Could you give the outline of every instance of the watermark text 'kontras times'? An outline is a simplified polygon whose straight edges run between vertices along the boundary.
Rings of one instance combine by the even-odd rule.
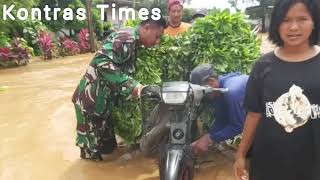
[[[23,20],[27,20],[29,17],[32,20],[41,20],[46,19],[44,20],[50,21],[54,20],[55,21],[62,17],[58,15],[61,14],[61,12],[63,20],[69,21],[77,19],[78,20],[85,20],[87,17],[87,13],[85,8],[79,8],[75,9],[67,8],[62,9],[58,7],[51,8],[46,4],[43,9],[37,8],[32,8],[29,10],[26,8],[18,8],[17,10],[15,5],[2,5],[2,20],[17,20],[15,19]],[[122,20],[135,20],[138,18],[141,20],[147,20],[149,16],[154,20],[159,20],[161,17],[161,12],[160,8],[154,8],[150,10],[146,8],[140,8],[136,14],[136,10],[132,8],[122,8],[124,7],[117,8],[117,5],[113,2],[112,5],[106,4],[99,4],[94,7],[100,9],[100,19],[103,21],[105,17],[104,15],[107,11],[111,11],[112,21],[117,19]]]

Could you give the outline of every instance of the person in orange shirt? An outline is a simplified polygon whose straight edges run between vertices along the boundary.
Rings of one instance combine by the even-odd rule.
[[[169,20],[167,28],[164,30],[164,34],[170,35],[171,36],[175,36],[179,34],[184,33],[190,26],[191,28],[191,24],[180,21],[182,20],[183,10],[183,4],[182,0],[169,0],[168,4]]]

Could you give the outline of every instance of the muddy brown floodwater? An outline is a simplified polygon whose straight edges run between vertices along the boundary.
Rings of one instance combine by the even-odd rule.
[[[75,128],[76,122],[75,115],[71,99],[72,94],[87,65],[92,58],[94,54],[86,54],[77,56],[62,58],[49,61],[34,61],[27,66],[16,68],[0,70],[0,85],[8,86],[8,89],[0,92],[0,180],[7,180],[123,180],[154,180],[159,179],[157,163],[152,159],[147,159],[137,155],[132,159],[125,163],[118,160],[120,156],[124,154],[125,150],[119,149],[109,157],[107,161],[97,163],[79,159],[79,151],[75,144]],[[223,153],[216,152],[209,156],[213,161],[203,164],[196,169],[195,180],[233,180],[232,171],[232,166],[233,160]]]

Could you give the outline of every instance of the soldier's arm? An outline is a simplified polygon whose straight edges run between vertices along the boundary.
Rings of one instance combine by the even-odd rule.
[[[108,57],[104,56],[99,56],[101,57],[96,57],[96,62],[97,68],[102,79],[108,82],[106,83],[110,83],[111,86],[115,86],[120,89],[120,93],[123,95],[127,96],[135,92],[132,91],[136,88],[140,86],[140,83],[132,78],[132,77],[122,72],[121,72],[120,68],[113,63]]]
[[[126,62],[132,58],[133,53],[133,49],[134,43],[124,43],[127,35],[123,35],[118,35],[114,37],[112,41],[107,41],[103,47],[103,51],[100,56],[97,56],[95,62],[98,70],[102,76],[102,78],[111,84],[116,86],[121,89],[121,94],[126,95],[132,94],[135,88],[140,86],[140,83],[121,71],[120,67],[123,62]]]

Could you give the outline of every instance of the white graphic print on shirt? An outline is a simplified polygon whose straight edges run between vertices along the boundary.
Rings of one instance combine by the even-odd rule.
[[[303,94],[303,90],[299,87],[295,85],[293,85],[288,92],[282,95],[274,102],[266,102],[266,117],[270,117],[274,116],[276,121],[285,128],[285,132],[292,132],[294,129],[304,125],[309,119],[311,116],[311,119],[315,119],[320,117],[320,109],[319,105],[311,105],[307,97]]]

